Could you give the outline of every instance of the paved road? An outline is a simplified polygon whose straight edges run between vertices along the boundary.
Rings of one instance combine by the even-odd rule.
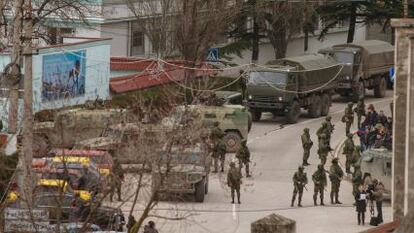
[[[345,204],[330,206],[329,192],[325,192],[325,207],[314,207],[312,198],[313,192],[313,185],[311,181],[307,186],[309,191],[304,193],[303,208],[290,208],[292,189],[291,177],[302,160],[302,150],[300,140],[300,135],[304,127],[310,128],[312,140],[317,141],[315,133],[324,118],[312,119],[306,118],[305,113],[300,122],[294,125],[281,125],[284,119],[280,118],[272,119],[271,115],[265,116],[265,120],[253,124],[248,143],[251,150],[253,177],[243,180],[241,205],[230,205],[230,191],[225,185],[225,174],[211,175],[209,192],[204,203],[180,202],[161,202],[155,214],[176,218],[186,215],[192,215],[185,220],[179,221],[169,221],[162,219],[155,219],[161,233],[168,232],[185,232],[196,233],[211,232],[230,233],[234,232],[243,233],[250,233],[250,223],[269,214],[274,213],[280,214],[297,221],[297,232],[315,233],[326,232],[333,232],[342,233],[357,232],[369,228],[356,225],[356,213],[353,206],[352,187],[350,183],[344,181],[341,185],[340,200]],[[345,136],[344,124],[340,121],[347,101],[338,97],[333,104],[330,114],[336,127],[332,140],[332,145],[336,146]],[[387,98],[382,99],[368,98],[366,102],[371,103],[378,109],[383,109],[389,113],[389,104],[392,93],[390,91]],[[309,181],[319,162],[316,152],[317,142],[311,151],[310,165],[306,169]],[[387,203],[384,212],[386,222],[391,220],[391,209]],[[367,213],[367,222],[369,222],[369,214]],[[330,185],[326,189],[330,191]],[[127,207],[131,203],[125,203]]]

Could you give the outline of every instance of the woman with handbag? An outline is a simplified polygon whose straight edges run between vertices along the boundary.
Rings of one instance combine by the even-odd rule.
[[[358,221],[358,225],[365,225],[365,215],[367,203],[367,193],[364,188],[364,185],[361,184],[358,188],[358,192],[357,190],[355,197],[356,201],[356,208]]]

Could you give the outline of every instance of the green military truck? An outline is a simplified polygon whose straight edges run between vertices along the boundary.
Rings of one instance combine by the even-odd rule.
[[[338,62],[345,65],[345,66],[342,72],[343,74],[338,84],[337,93],[343,96],[352,96],[354,101],[357,101],[360,96],[365,96],[365,90],[366,88],[374,90],[374,95],[379,98],[384,97],[386,93],[387,85],[390,81],[390,70],[394,65],[394,47],[387,42],[375,40],[360,41],[362,42],[334,45],[333,47],[320,50],[319,53],[325,54],[333,57]]]
[[[253,121],[260,121],[263,112],[270,112],[275,115],[284,114],[287,123],[296,123],[301,113],[301,108],[307,109],[310,116],[314,118],[327,115],[331,105],[331,96],[334,92],[337,85],[337,81],[341,71],[341,66],[331,57],[320,54],[312,54],[303,56],[286,58],[269,62],[266,66],[253,68],[248,74],[247,91],[247,101],[249,109],[252,114]]]
[[[208,184],[211,161],[211,156],[209,156],[208,150],[201,142],[196,144],[186,145],[175,145],[169,150],[165,149],[159,154],[160,156],[159,163],[152,168],[152,189],[159,194],[193,194],[195,198],[196,202],[203,202],[205,196],[208,192]]]

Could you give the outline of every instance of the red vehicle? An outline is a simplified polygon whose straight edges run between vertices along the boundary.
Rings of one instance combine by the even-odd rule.
[[[99,170],[100,174],[104,175],[105,176],[111,173],[112,171],[113,164],[113,160],[111,156],[108,152],[104,151],[94,150],[79,150],[59,149],[54,149],[50,151],[50,154],[54,156],[65,156],[84,157],[89,158],[92,162],[96,164],[96,166]]]

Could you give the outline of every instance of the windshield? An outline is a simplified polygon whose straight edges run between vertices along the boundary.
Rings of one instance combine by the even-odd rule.
[[[258,84],[285,85],[286,83],[287,74],[285,73],[274,72],[266,71],[262,71],[258,72],[256,71],[250,73],[248,82],[251,84]]]
[[[335,52],[334,57],[335,60],[341,63],[348,63],[353,64],[354,62],[354,55],[352,53],[344,52]]]

